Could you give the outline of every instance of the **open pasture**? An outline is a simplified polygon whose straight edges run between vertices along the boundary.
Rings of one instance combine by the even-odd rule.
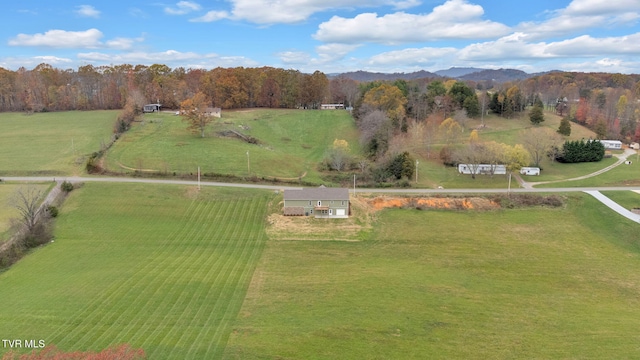
[[[226,359],[261,359],[284,358],[309,359],[430,359],[633,358],[637,356],[640,337],[635,330],[640,326],[640,244],[637,237],[638,225],[624,220],[594,199],[582,194],[571,196],[566,209],[536,208],[482,212],[425,211],[389,209],[379,213],[370,239],[359,242],[323,241],[269,241],[225,353]]]
[[[181,117],[170,114],[148,114],[118,141],[106,156],[106,166],[113,171],[145,170],[172,173],[196,173],[199,165],[202,172],[248,176],[289,178],[294,180],[300,177],[309,181],[320,182],[316,168],[335,139],[346,139],[355,153],[359,151],[357,130],[348,112],[344,111],[249,109],[251,110],[223,111],[221,119],[216,119],[214,124],[208,126],[205,139],[189,132]],[[258,140],[259,144],[251,144],[236,137],[222,137],[218,133],[225,130],[233,130]]]
[[[113,125],[117,116],[117,111],[73,111],[69,112],[36,113],[29,115],[22,113],[3,113],[0,119],[0,175],[70,175],[83,173],[87,156],[96,151],[100,150],[102,144],[110,141],[112,135]]]
[[[273,196],[270,192],[205,188],[199,193],[193,188],[174,186],[88,183],[82,188],[73,191],[61,209],[55,232],[55,242],[34,251],[0,276],[0,333],[7,337],[19,339],[40,339],[63,350],[98,350],[124,343],[144,349],[149,359],[213,359],[220,358],[266,240],[263,227],[267,205]],[[9,350],[0,347],[0,354]]]

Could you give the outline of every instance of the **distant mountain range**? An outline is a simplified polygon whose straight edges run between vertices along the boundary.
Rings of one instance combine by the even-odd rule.
[[[350,72],[339,74],[330,74],[329,77],[344,77],[361,82],[376,81],[411,80],[427,78],[450,78],[462,80],[479,81],[492,81],[500,83],[524,79],[554,72],[561,72],[558,70],[530,74],[520,70],[512,69],[487,69],[468,67],[453,67],[446,70],[440,70],[435,72],[421,71],[409,73],[379,73],[362,71]]]

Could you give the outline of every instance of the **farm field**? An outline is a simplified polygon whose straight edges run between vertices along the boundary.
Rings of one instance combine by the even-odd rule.
[[[23,113],[3,113],[0,119],[0,151],[3,155],[0,159],[0,175],[75,175],[83,173],[87,156],[100,149],[102,143],[108,143],[111,138],[113,127],[118,111],[71,111],[69,112],[35,113],[27,116]]]
[[[634,330],[640,326],[640,243],[637,237],[637,224],[624,220],[588,195],[571,195],[566,209],[548,209],[536,208],[482,212],[428,211],[389,209],[378,213],[370,239],[359,242],[323,241],[269,241],[224,354],[226,359],[262,359],[285,358],[321,359],[416,359],[489,358],[493,359],[570,358],[634,358],[637,354],[640,337]]]
[[[304,175],[304,180],[320,183],[320,179],[316,168],[335,139],[346,139],[356,155],[359,151],[357,130],[349,113],[344,111],[294,110],[276,110],[254,109],[235,111],[224,111],[221,119],[208,128],[205,139],[190,133],[180,116],[165,113],[146,114],[142,122],[137,124],[119,140],[107,154],[105,164],[112,171],[130,171],[138,169],[165,172],[196,173],[199,165],[203,173],[233,174],[239,176],[248,176],[248,172],[259,177],[275,177],[296,179]],[[234,137],[222,137],[216,134],[224,130],[234,130],[257,139],[261,144],[251,144]]]
[[[4,306],[0,309],[0,334],[21,339],[40,339],[63,350],[98,350],[126,342],[135,348],[143,348],[149,359],[214,359],[220,357],[243,300],[254,269],[261,255],[265,243],[264,222],[268,202],[274,197],[270,192],[205,188],[198,194],[194,188],[136,184],[103,184],[89,183],[71,193],[61,210],[55,230],[55,242],[34,251],[5,272],[0,273],[0,297]],[[0,357],[8,349],[0,348]]]

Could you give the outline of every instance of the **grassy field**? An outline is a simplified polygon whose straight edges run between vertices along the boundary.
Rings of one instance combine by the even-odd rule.
[[[597,176],[575,181],[557,182],[540,185],[536,187],[574,187],[597,186],[636,186],[640,185],[640,164],[633,158],[629,158],[633,161],[630,165],[622,164],[608,171]],[[527,178],[527,181],[536,181],[564,179],[592,173],[616,162],[618,158],[606,159],[600,162],[596,163],[566,164],[555,164],[549,172],[555,174],[551,176],[540,176],[535,179]],[[566,170],[566,174],[561,172]]]
[[[111,137],[117,111],[93,111],[87,112],[76,111],[72,112],[38,113],[27,115],[23,113],[3,113],[0,119],[0,151],[2,155],[0,159],[0,175],[68,175],[83,173],[86,156],[100,149],[102,141],[107,143]]]
[[[566,209],[534,209],[476,212],[386,210],[378,214],[370,240],[360,242],[318,241],[272,241],[268,243],[225,353],[226,359],[430,359],[637,358],[640,337],[635,330],[640,326],[640,243],[637,237],[638,225],[624,220],[589,196],[573,194]]]
[[[110,170],[119,171],[142,169],[171,172],[195,173],[199,165],[202,171],[247,176],[250,169],[252,175],[296,179],[305,174],[304,180],[320,182],[316,168],[335,139],[347,140],[354,153],[358,153],[358,135],[353,120],[347,111],[257,110],[225,111],[222,119],[210,127],[204,139],[187,131],[186,125],[179,116],[168,114],[146,114],[142,123],[138,123],[116,143],[106,156],[106,165]],[[260,145],[250,144],[237,138],[221,137],[216,134],[229,128],[258,139]]]
[[[640,209],[640,193],[635,192],[631,191],[602,191],[601,193],[614,201],[625,208],[629,210],[636,209]]]
[[[135,348],[143,348],[150,359],[216,359],[221,355],[242,303],[254,269],[261,255],[265,243],[264,222],[267,206],[273,195],[267,192],[205,188],[198,194],[194,188],[173,186],[90,183],[72,193],[61,210],[55,233],[55,242],[37,250],[0,275],[0,334],[11,339],[41,339],[64,350],[99,350],[115,344],[128,343]],[[0,354],[9,350],[0,347]]]

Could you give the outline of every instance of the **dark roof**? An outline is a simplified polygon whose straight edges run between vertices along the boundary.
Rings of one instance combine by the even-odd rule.
[[[307,188],[300,190],[284,190],[284,200],[349,200],[349,192],[347,188]]]

